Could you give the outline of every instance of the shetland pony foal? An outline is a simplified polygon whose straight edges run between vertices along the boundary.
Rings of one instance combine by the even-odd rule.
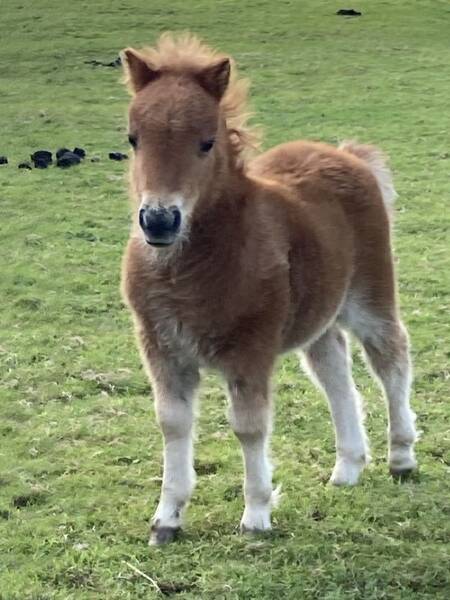
[[[171,542],[181,525],[181,514],[194,488],[193,445],[194,398],[199,381],[199,367],[203,365],[218,369],[227,381],[230,400],[230,423],[241,444],[245,466],[245,508],[241,523],[242,531],[269,530],[273,495],[268,450],[271,421],[269,381],[277,355],[292,349],[301,349],[309,372],[328,397],[335,428],[337,459],[330,481],[335,484],[355,484],[369,457],[360,402],[351,374],[349,349],[343,329],[349,330],[361,342],[371,366],[383,386],[389,407],[389,465],[393,473],[402,473],[416,467],[413,447],[416,436],[409,398],[411,376],[407,336],[397,311],[388,213],[395,194],[389,172],[380,153],[372,147],[346,144],[337,149],[323,144],[296,142],[282,144],[249,162],[244,151],[251,141],[244,114],[245,84],[234,76],[229,59],[210,50],[190,35],[177,39],[164,35],[155,49],[124,50],[123,61],[132,97],[129,115],[129,139],[135,151],[131,173],[134,224],[124,260],[123,291],[135,319],[143,360],[153,381],[157,416],[164,438],[164,469],[161,498],[152,523],[151,543]]]

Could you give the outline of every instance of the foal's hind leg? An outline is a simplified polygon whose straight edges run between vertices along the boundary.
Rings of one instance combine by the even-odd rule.
[[[336,463],[331,477],[330,482],[336,485],[353,485],[357,483],[360,474],[369,459],[369,455],[363,423],[363,418],[360,398],[353,381],[351,371],[351,361],[346,339],[338,327],[333,326],[305,351],[306,367],[313,380],[327,395],[335,428],[336,446]]]
[[[351,319],[350,326],[356,337],[360,339],[370,365],[382,384],[387,401],[389,418],[389,466],[392,474],[399,475],[413,470],[417,465],[414,452],[414,444],[417,438],[415,426],[415,415],[410,406],[410,392],[412,379],[408,337],[405,328],[397,316],[384,318],[364,310],[358,317]]]

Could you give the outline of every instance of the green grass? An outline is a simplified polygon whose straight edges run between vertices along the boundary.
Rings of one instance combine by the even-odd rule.
[[[450,590],[449,542],[450,538],[449,329],[450,246],[448,209],[450,58],[449,42],[450,7],[447,1],[357,2],[364,16],[349,20],[333,14],[344,2],[139,0],[55,1],[5,0],[0,7],[0,154],[7,154],[11,164],[0,167],[1,304],[0,323],[0,594],[2,600],[92,599],[132,599],[161,597],[149,581],[125,564],[130,563],[155,580],[164,595],[180,598],[306,599],[447,598]],[[273,446],[276,482],[282,482],[285,496],[274,516],[274,534],[254,539],[238,536],[237,527],[242,509],[240,452],[225,420],[225,400],[219,380],[209,375],[204,381],[197,447],[198,486],[188,513],[186,532],[178,543],[161,549],[147,547],[148,523],[158,497],[161,472],[161,443],[150,400],[150,390],[138,359],[129,318],[118,293],[121,253],[127,238],[129,215],[123,174],[126,166],[107,160],[109,150],[125,150],[125,113],[127,98],[116,70],[84,64],[91,59],[111,61],[122,47],[152,42],[164,30],[191,29],[234,57],[253,82],[253,107],[266,132],[266,145],[300,137],[330,141],[351,137],[378,144],[391,155],[398,191],[396,242],[403,313],[412,337],[416,379],[413,401],[423,433],[418,449],[420,473],[401,486],[387,477],[384,407],[377,389],[356,357],[356,376],[367,401],[367,424],[375,460],[355,489],[332,489],[324,484],[334,463],[333,435],[325,402],[300,373],[294,356],[281,360],[277,374],[277,415]],[[15,166],[35,149],[80,145],[102,160],[68,170],[20,171]]]

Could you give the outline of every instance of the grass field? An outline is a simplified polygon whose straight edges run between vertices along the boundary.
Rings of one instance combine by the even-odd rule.
[[[98,0],[91,2],[4,0],[0,8],[0,154],[8,155],[10,165],[0,166],[1,311],[0,336],[0,600],[187,598],[264,599],[347,599],[448,598],[450,593],[450,432],[449,222],[450,114],[450,4],[445,0],[357,2],[364,16],[348,20],[334,14],[347,3],[330,1],[196,0]],[[127,238],[129,217],[123,164],[107,160],[109,150],[127,151],[125,116],[127,97],[117,69],[87,65],[86,60],[111,61],[123,46],[150,43],[164,30],[191,29],[236,58],[243,72],[253,80],[253,108],[266,133],[265,146],[299,137],[335,142],[345,137],[376,143],[390,155],[399,194],[395,230],[402,309],[411,334],[416,377],[413,400],[423,438],[417,448],[421,471],[403,485],[387,477],[384,406],[378,390],[355,355],[356,378],[367,401],[367,422],[374,460],[356,489],[333,489],[325,485],[334,461],[334,441],[326,404],[300,372],[294,356],[281,360],[276,377],[276,428],[273,441],[275,480],[283,484],[284,498],[274,517],[274,533],[260,538],[241,537],[237,530],[242,508],[240,451],[225,419],[225,398],[219,381],[210,374],[204,380],[197,446],[198,485],[187,518],[187,529],[178,543],[159,549],[147,547],[148,522],[158,498],[161,473],[161,440],[155,423],[148,385],[136,351],[128,312],[122,306],[118,290],[121,253]],[[62,145],[81,146],[101,160],[68,170],[17,170],[17,164],[38,148],[54,150]],[[132,566],[153,578],[157,588]]]

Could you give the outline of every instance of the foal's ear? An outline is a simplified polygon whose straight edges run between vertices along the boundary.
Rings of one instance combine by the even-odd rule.
[[[121,60],[124,68],[126,81],[132,92],[136,93],[143,89],[147,84],[156,79],[159,75],[159,71],[151,67],[142,55],[132,48],[127,48],[120,53]]]
[[[231,67],[229,58],[225,58],[214,64],[202,70],[197,76],[198,79],[203,88],[216,98],[218,100],[220,100],[224,94],[228,85]]]

